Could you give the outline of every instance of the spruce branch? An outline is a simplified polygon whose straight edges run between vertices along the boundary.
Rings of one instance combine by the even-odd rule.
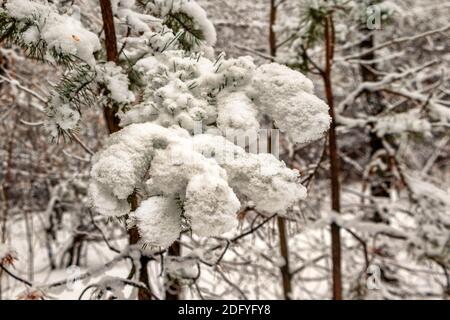
[[[54,87],[55,91],[63,102],[72,104],[80,113],[83,106],[88,106],[93,105],[97,98],[96,95],[96,87],[95,83],[96,73],[88,64],[84,64],[74,66],[74,68],[62,76],[62,80]]]
[[[191,51],[193,48],[201,46],[205,41],[205,37],[204,32],[198,25],[194,19],[186,13],[182,12],[175,12],[171,9],[166,15],[159,18],[163,19],[163,24],[170,29],[171,29],[176,36],[171,42],[164,47],[163,51],[167,49],[173,42],[177,40],[181,46],[185,51]],[[147,10],[149,4],[152,3],[154,4],[154,0],[137,0],[137,5],[143,10]]]

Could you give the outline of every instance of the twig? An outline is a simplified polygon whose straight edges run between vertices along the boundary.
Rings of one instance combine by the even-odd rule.
[[[86,152],[92,156],[94,153],[87,145],[83,143],[75,133],[71,132],[69,134],[71,138],[73,138]]]

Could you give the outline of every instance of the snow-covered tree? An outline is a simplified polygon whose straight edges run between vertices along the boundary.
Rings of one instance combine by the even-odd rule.
[[[47,107],[49,118],[47,125],[52,135],[68,134],[80,125],[83,108],[101,104],[105,99],[120,117],[122,130],[109,138],[105,147],[94,157],[89,192],[96,210],[104,215],[121,217],[130,213],[131,205],[128,199],[135,191],[143,201],[132,216],[144,241],[153,246],[167,247],[178,238],[184,224],[200,235],[217,236],[237,225],[236,215],[243,202],[251,201],[255,208],[268,214],[284,214],[292,204],[306,196],[306,190],[299,182],[298,172],[289,169],[272,155],[250,153],[226,140],[256,136],[260,128],[258,119],[265,115],[271,116],[278,128],[285,132],[296,142],[304,142],[319,138],[327,130],[329,123],[326,104],[314,95],[312,82],[301,74],[278,64],[272,64],[256,67],[250,57],[226,60],[223,53],[215,59],[212,47],[216,40],[215,30],[202,8],[192,1],[113,1],[113,9],[118,27],[118,43],[121,48],[118,62],[105,62],[99,37],[83,26],[79,14],[60,14],[56,7],[40,2],[24,0],[11,0],[6,2],[2,14],[2,36],[25,49],[33,57],[62,66],[65,70],[61,82],[56,85]]]
[[[330,121],[327,104],[315,96],[312,82],[302,74],[275,63],[257,67],[249,56],[226,60],[224,52],[216,56],[213,49],[216,39],[216,33],[204,10],[195,2],[186,0],[112,1],[109,8],[114,16],[117,59],[110,59],[111,50],[103,6],[105,41],[98,37],[95,29],[86,26],[82,8],[74,7],[68,12],[46,1],[8,0],[3,3],[0,19],[0,36],[11,43],[20,46],[29,56],[60,68],[61,75],[48,97],[45,108],[48,118],[45,125],[50,135],[57,140],[61,137],[76,138],[76,130],[82,126],[84,110],[94,107],[109,108],[105,111],[120,121],[120,130],[112,134],[93,158],[89,196],[96,211],[108,217],[127,217],[129,228],[137,228],[141,245],[167,248],[184,232],[189,230],[200,236],[220,236],[237,227],[239,209],[250,207],[265,215],[287,215],[294,204],[306,197],[306,188],[301,185],[298,171],[289,168],[266,149],[268,137],[259,125],[263,116],[272,117],[275,127],[287,134],[293,142],[305,143],[319,138],[327,131]]]

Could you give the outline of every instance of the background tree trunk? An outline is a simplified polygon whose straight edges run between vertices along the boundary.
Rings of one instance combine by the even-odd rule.
[[[289,256],[289,249],[287,237],[286,226],[286,220],[282,217],[278,216],[277,221],[279,241],[280,253],[284,261],[283,265],[279,267],[282,278],[282,282],[283,294],[285,300],[290,300],[292,291],[292,279],[290,271]],[[277,41],[276,34],[273,29],[276,22],[277,16],[277,5],[275,0],[270,0],[269,30],[269,51],[273,61],[274,61],[277,53]],[[269,152],[272,152],[272,137],[270,134],[268,144],[269,148]]]

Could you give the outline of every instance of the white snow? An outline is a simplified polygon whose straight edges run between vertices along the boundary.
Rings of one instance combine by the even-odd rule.
[[[237,223],[236,214],[240,207],[240,203],[233,191],[223,179],[214,179],[214,177],[206,174],[202,174],[193,177],[188,183],[186,191],[186,199],[184,207],[185,211],[185,215],[190,222],[192,230],[195,234],[202,236],[220,236],[236,227]]]
[[[306,198],[306,189],[298,182],[299,176],[298,171],[289,169],[271,154],[251,154],[222,137],[205,134],[190,136],[188,132],[178,127],[165,128],[153,123],[131,124],[117,133],[112,135],[104,149],[94,156],[91,177],[90,195],[96,209],[103,214],[120,216],[129,213],[130,207],[126,205],[126,199],[138,188],[142,196],[149,197],[160,195],[170,198],[180,197],[184,204],[185,214],[194,233],[201,235],[219,235],[235,227],[237,222],[235,215],[240,207],[239,197],[246,201],[254,201],[256,209],[264,213],[276,213],[283,214],[297,201]]]
[[[232,94],[219,95],[217,99],[218,116],[217,119],[217,127],[221,130],[222,134],[228,138],[241,137],[247,137],[256,136],[257,133],[260,126],[257,120],[257,113],[256,108],[251,100],[243,92],[230,93]]]
[[[431,129],[431,125],[428,120],[420,117],[419,110],[411,110],[413,111],[396,114],[387,115],[383,117],[378,118],[375,126],[375,130],[379,136],[383,136],[387,134],[396,134],[408,132],[413,132],[425,134],[429,133]]]
[[[313,94],[313,86],[311,81],[299,72],[291,70],[285,66],[273,63],[259,67],[256,71],[253,77],[252,86],[252,97],[255,101],[255,103],[262,112],[271,116],[274,120],[277,127],[288,134],[294,142],[302,143],[320,139],[329,127],[331,119],[328,114],[328,106],[320,99]]]
[[[287,168],[285,164],[277,159],[271,154],[256,154],[248,153],[240,147],[233,144],[222,137],[205,134],[194,136],[195,149],[200,151],[206,156],[214,158],[227,172],[229,184],[242,200],[251,201],[255,204],[255,208],[263,213],[276,214],[284,214],[295,202],[306,198],[306,189],[300,184],[298,171]]]
[[[132,219],[135,219],[140,234],[142,238],[142,242],[151,246],[168,248],[178,237],[181,231],[181,210],[174,199],[160,196],[155,196],[142,201],[140,205],[135,212],[132,213]]]
[[[55,138],[58,134],[58,129],[67,130],[71,130],[76,129],[80,120],[81,116],[78,110],[76,110],[68,103],[63,102],[58,96],[54,96],[51,100],[49,105],[46,111],[48,116],[45,124],[49,133]]]

